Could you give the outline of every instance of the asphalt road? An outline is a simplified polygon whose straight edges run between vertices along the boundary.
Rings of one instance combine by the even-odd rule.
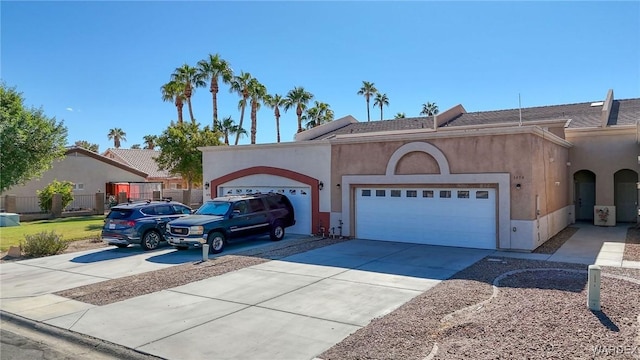
[[[1,313],[0,322],[0,360],[80,360],[86,359],[97,360],[128,359],[126,360],[157,359],[157,357],[141,354],[125,348],[42,324],[38,324],[18,318],[6,313]]]

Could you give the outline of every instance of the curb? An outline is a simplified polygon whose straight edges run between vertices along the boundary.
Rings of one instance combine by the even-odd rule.
[[[118,359],[127,360],[136,360],[165,359],[145,353],[103,340],[71,331],[62,329],[54,326],[31,320],[23,317],[0,310],[0,319],[11,323],[18,326],[22,327],[57,338],[62,338],[67,341],[76,345],[82,346],[87,348]]]

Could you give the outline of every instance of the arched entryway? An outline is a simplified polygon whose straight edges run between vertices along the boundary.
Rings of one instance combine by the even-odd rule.
[[[618,170],[614,175],[614,198],[616,209],[616,222],[637,222],[637,204],[638,198],[637,194],[638,172],[628,169]]]
[[[596,174],[588,170],[580,170],[574,174],[575,193],[574,195],[575,213],[577,221],[593,221],[594,217],[595,196],[596,182]]]

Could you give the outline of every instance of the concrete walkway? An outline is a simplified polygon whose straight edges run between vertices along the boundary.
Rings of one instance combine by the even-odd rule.
[[[604,266],[610,266],[632,268],[640,268],[640,262],[623,260],[626,235],[630,224],[620,224],[614,227],[603,227],[585,223],[577,223],[569,226],[578,228],[574,235],[570,238],[553,254],[518,253],[501,251],[498,251],[492,255],[519,258],[548,261],[587,264],[594,264]]]

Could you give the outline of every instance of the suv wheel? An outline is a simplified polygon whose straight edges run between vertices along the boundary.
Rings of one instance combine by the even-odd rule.
[[[271,228],[270,235],[271,240],[273,241],[277,241],[281,240],[284,236],[285,234],[285,230],[281,222],[280,221],[276,221]]]
[[[156,249],[159,245],[160,241],[162,240],[161,235],[156,231],[153,230],[146,232],[142,239],[141,245],[143,249],[147,251]]]
[[[213,254],[217,254],[223,251],[225,244],[225,239],[224,235],[220,232],[214,232],[209,234],[208,239],[209,251]]]

